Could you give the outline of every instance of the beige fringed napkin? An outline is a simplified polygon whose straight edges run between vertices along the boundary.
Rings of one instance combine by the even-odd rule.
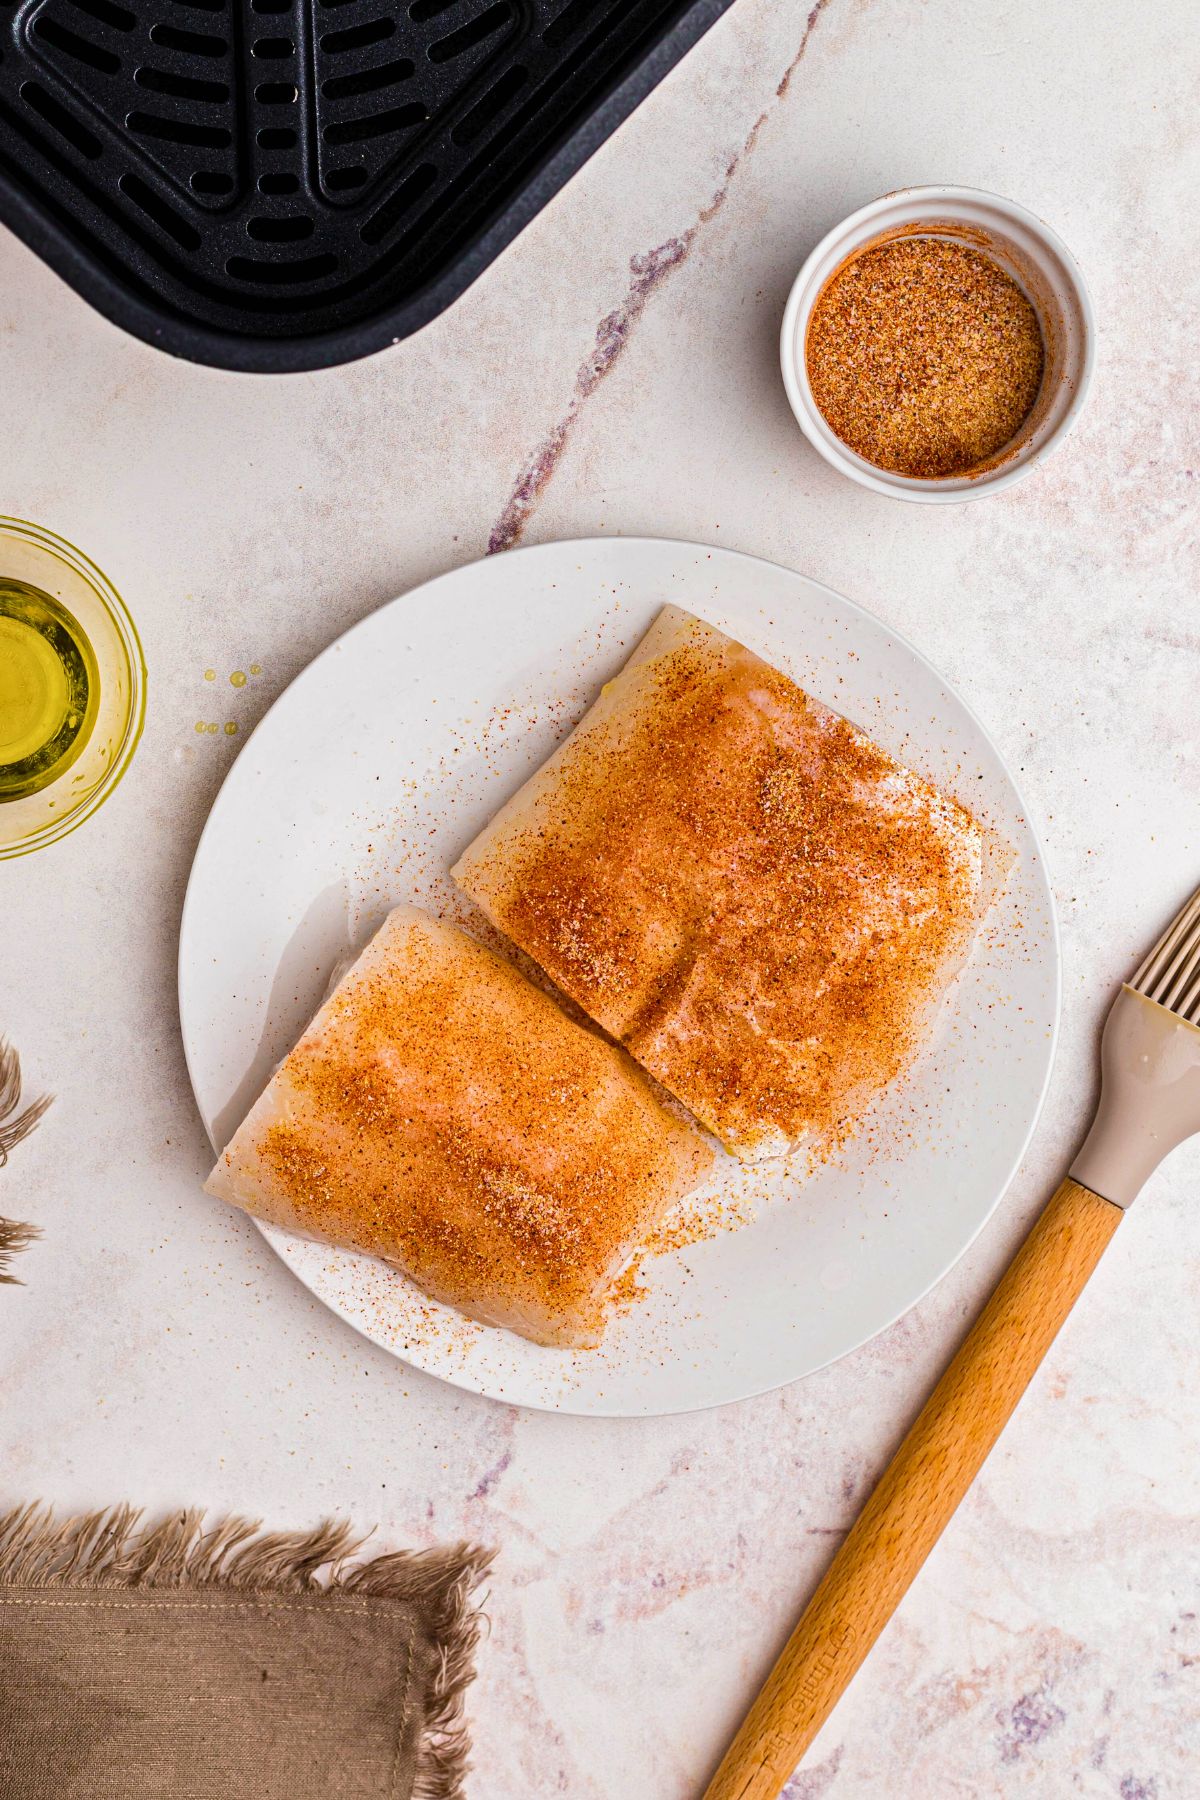
[[[125,1506],[59,1523],[36,1505],[0,1517],[0,1796],[14,1800],[461,1800],[468,1747],[461,1708],[480,1620],[469,1595],[490,1557],[471,1548],[389,1553],[351,1565],[356,1546],[345,1524],[327,1523],[308,1534],[266,1534],[242,1519],[227,1519],[206,1532],[197,1513],[178,1514],[151,1530],[137,1530],[138,1514]]]

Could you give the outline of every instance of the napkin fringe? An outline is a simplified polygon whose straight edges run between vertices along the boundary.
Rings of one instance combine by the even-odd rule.
[[[127,1588],[211,1587],[293,1593],[317,1590],[409,1602],[425,1609],[439,1654],[426,1730],[418,1754],[413,1800],[462,1800],[468,1748],[462,1696],[474,1673],[473,1658],[484,1615],[472,1604],[471,1593],[491,1565],[493,1553],[467,1544],[429,1550],[384,1552],[367,1561],[353,1561],[365,1541],[344,1521],[326,1519],[309,1531],[263,1532],[259,1522],[233,1515],[205,1530],[202,1509],[178,1511],[152,1527],[141,1527],[141,1510],[124,1503],[58,1520],[50,1507],[34,1501],[0,1516],[0,1586]]]
[[[41,1234],[35,1226],[0,1216],[0,1284],[20,1285],[17,1277],[10,1272],[9,1266],[12,1258],[38,1238]]]
[[[0,1168],[7,1162],[9,1152],[31,1134],[52,1103],[53,1095],[42,1094],[18,1114],[23,1090],[23,1080],[19,1053],[9,1040],[0,1035]]]
[[[19,1112],[22,1094],[22,1075],[19,1053],[7,1039],[0,1035],[0,1169],[7,1163],[9,1153],[31,1134],[51,1104],[53,1096],[43,1094]],[[9,1271],[12,1257],[32,1243],[41,1234],[31,1225],[0,1216],[0,1284],[20,1284]]]

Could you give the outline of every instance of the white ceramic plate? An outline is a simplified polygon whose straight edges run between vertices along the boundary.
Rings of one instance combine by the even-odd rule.
[[[456,570],[386,605],[331,646],[282,695],[242,750],[221,791],[198,847],[182,919],[179,1006],[196,1100],[215,1146],[222,1147],[318,1003],[337,958],[361,945],[391,904],[423,901],[473,922],[444,872],[485,821],[566,733],[669,599],[745,641],[993,823],[1018,853],[1013,876],[917,1067],[885,1097],[860,1140],[810,1179],[782,1165],[747,1173],[725,1158],[713,1185],[714,1206],[732,1197],[757,1212],[753,1222],[646,1262],[645,1297],[614,1318],[601,1349],[578,1353],[539,1347],[433,1304],[382,1263],[263,1227],[270,1242],[312,1292],[381,1347],[448,1382],[518,1404],[590,1414],[645,1415],[714,1406],[796,1379],[857,1347],[913,1305],[963,1253],[1004,1192],[1033,1130],[1051,1067],[1058,1012],[1059,960],[1052,900],[1038,846],[1012,779],[978,721],[914,648],[857,606],[792,571],[729,551],[658,540],[600,539],[527,548]]]

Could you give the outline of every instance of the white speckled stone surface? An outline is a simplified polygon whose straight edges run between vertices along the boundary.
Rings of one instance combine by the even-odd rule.
[[[0,1024],[60,1099],[40,1134],[0,1174],[0,1207],[45,1229],[0,1305],[0,1497],[240,1508],[294,1526],[337,1508],[397,1541],[475,1536],[500,1546],[474,1713],[474,1800],[691,1800],[840,1534],[1068,1155],[1092,1092],[1094,1032],[1112,983],[1200,874],[1200,580],[1196,519],[1200,35],[1187,0],[1141,8],[1066,0],[828,0],[811,19],[783,0],[742,1],[454,310],[396,350],[344,370],[282,380],[231,376],[173,362],[109,327],[9,236],[0,238],[1,507],[61,530],[108,570],[140,621],[151,672],[149,726],[126,783],[87,829],[42,855],[0,866]],[[1019,771],[1054,869],[1064,934],[1066,1012],[1054,1090],[1028,1164],[989,1229],[929,1301],[865,1351],[785,1392],[704,1416],[629,1424],[520,1414],[411,1375],[321,1311],[246,1225],[200,1195],[208,1154],[183,1067],[174,1003],[174,948],[184,880],[201,821],[239,740],[194,733],[199,717],[250,725],[313,652],[388,596],[523,529],[527,539],[620,530],[713,539],[794,564],[895,621],[962,687]],[[1094,1795],[1159,1800],[1200,1792],[1200,1144],[1179,1152],[1131,1217],[970,1499],[788,1792],[792,1800]],[[1061,230],[1088,272],[1101,328],[1097,377],[1083,425],[1050,465],[1005,496],[954,509],[904,507],[843,483],[805,446],[788,414],[774,362],[777,322],[793,271],[829,223],[882,190],[929,179],[974,184],[1019,198]],[[263,673],[236,691],[226,677],[254,661]]]

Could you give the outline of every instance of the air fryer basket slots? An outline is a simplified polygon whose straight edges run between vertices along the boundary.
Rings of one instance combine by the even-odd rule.
[[[0,0],[0,216],[111,318],[166,349],[223,366],[267,370],[322,366],[372,351],[416,329],[456,297],[714,19],[730,0],[416,0],[402,7],[376,0]]]

